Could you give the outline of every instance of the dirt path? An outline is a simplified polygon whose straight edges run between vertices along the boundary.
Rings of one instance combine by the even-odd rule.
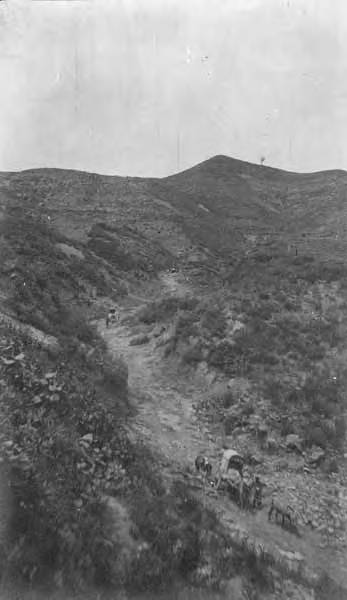
[[[193,468],[195,456],[201,451],[207,452],[215,463],[220,459],[221,451],[220,441],[217,435],[203,427],[197,420],[194,410],[194,403],[197,399],[197,389],[192,387],[182,391],[177,383],[163,373],[153,339],[146,345],[129,345],[130,340],[135,334],[128,320],[107,330],[102,322],[99,326],[99,330],[115,355],[122,356],[128,365],[130,397],[137,407],[138,411],[134,426],[137,434],[145,438],[155,451],[161,455],[163,467],[172,472],[181,472],[187,467]],[[255,544],[261,544],[277,561],[280,556],[291,571],[296,571],[298,563],[305,564],[309,571],[321,574],[323,568],[336,583],[345,587],[347,596],[347,563],[330,548],[320,548],[320,535],[305,528],[303,537],[299,538],[268,521],[265,509],[255,515],[241,511],[231,501],[211,490],[211,494],[206,500],[215,509],[234,536],[252,538]],[[129,308],[124,315],[129,317],[134,309]]]

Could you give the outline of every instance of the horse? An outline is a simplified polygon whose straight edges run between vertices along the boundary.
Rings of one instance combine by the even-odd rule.
[[[212,470],[212,466],[207,456],[202,455],[198,455],[195,460],[195,467],[197,472],[202,473],[203,473],[205,477],[210,477]]]
[[[287,520],[291,526],[296,525],[297,517],[295,512],[293,508],[286,502],[282,502],[277,498],[272,497],[270,508],[268,512],[268,520],[270,521],[273,513],[275,513],[275,518],[277,523],[278,514],[282,519],[281,524],[283,528]]]
[[[106,327],[108,328],[111,322],[112,323],[117,322],[119,318],[119,314],[117,312],[115,308],[111,308],[108,313],[106,317]]]

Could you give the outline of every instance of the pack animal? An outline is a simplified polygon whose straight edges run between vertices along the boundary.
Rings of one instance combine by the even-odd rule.
[[[195,460],[195,463],[196,471],[205,475],[205,477],[210,476],[212,471],[212,466],[208,458],[208,457],[202,455],[198,455]]]
[[[268,518],[269,522],[273,513],[275,514],[276,523],[279,515],[281,518],[281,525],[284,526],[287,520],[291,526],[296,525],[296,514],[294,510],[287,502],[283,502],[276,498],[272,498],[270,508],[268,514]]]
[[[108,328],[111,323],[115,323],[118,321],[119,317],[119,315],[116,309],[115,308],[111,308],[108,313],[106,319],[106,327]]]

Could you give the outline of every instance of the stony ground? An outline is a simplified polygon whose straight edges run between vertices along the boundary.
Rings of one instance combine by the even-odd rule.
[[[232,534],[237,537],[251,539],[276,558],[280,557],[293,573],[301,566],[309,580],[313,572],[321,575],[323,568],[335,582],[346,587],[347,598],[346,526],[347,492],[346,480],[343,467],[338,475],[325,476],[317,469],[307,470],[302,456],[278,447],[274,452],[260,451],[253,434],[247,429],[231,441],[236,449],[253,452],[257,456],[259,463],[255,468],[267,485],[265,495],[265,507],[255,515],[242,511],[227,498],[211,489],[205,495],[205,501],[216,509]],[[194,381],[189,382],[185,377],[178,377],[175,369],[163,364],[158,346],[158,338],[151,334],[151,328],[144,327],[142,331],[148,334],[149,342],[135,346],[131,342],[140,331],[134,316],[137,301],[133,298],[134,306],[125,308],[120,323],[106,330],[103,322],[99,322],[99,328],[113,353],[124,357],[129,369],[129,382],[132,399],[138,410],[135,425],[136,434],[145,438],[160,456],[163,469],[168,475],[183,474],[187,468],[192,471],[196,455],[200,452],[208,453],[216,469],[222,453],[220,430],[203,420],[196,409],[205,390]],[[276,523],[268,522],[267,513],[271,495],[274,491],[288,499],[300,515],[299,536],[284,530]],[[174,277],[166,287],[177,293],[186,293],[188,285],[183,282],[176,284]],[[197,489],[197,493],[204,494],[201,484],[191,475],[191,485]],[[287,598],[292,594],[282,596],[278,590],[278,597]]]

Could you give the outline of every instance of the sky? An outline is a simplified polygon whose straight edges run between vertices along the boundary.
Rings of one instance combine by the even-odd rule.
[[[41,167],[72,168],[112,175],[163,176],[182,170],[217,154],[223,154],[258,164],[264,156],[265,164],[289,170],[304,172],[347,167],[347,1],[342,0],[1,0],[0,5],[0,171]]]

